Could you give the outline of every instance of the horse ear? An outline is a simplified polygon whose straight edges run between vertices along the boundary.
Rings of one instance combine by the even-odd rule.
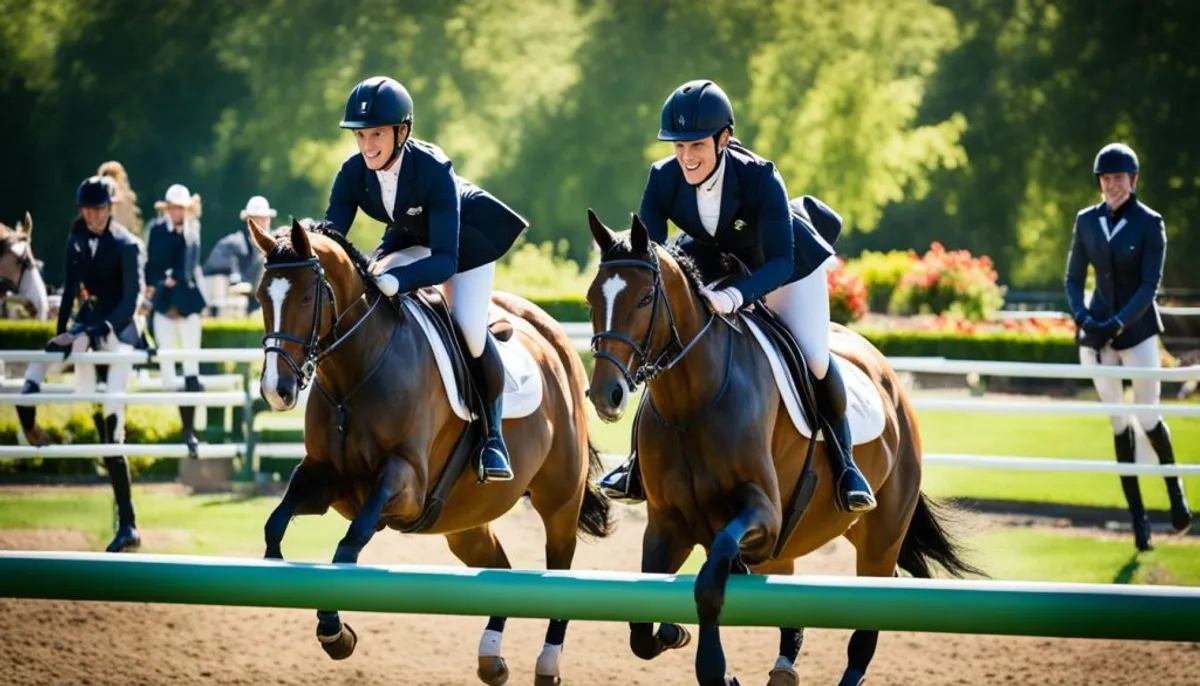
[[[632,248],[635,253],[649,253],[649,244],[648,231],[636,213],[632,216],[631,229],[631,238]]]
[[[21,233],[22,233],[27,237],[31,237],[33,222],[31,215],[27,210],[24,216],[24,220],[19,228]]]
[[[602,253],[607,253],[614,243],[614,234],[599,219],[593,209],[589,208],[588,213],[589,222],[592,235],[595,242],[600,249]]]
[[[247,217],[246,222],[252,239],[257,248],[265,255],[270,253],[275,249],[277,242],[270,234],[268,230],[269,226],[260,226],[254,217]]]
[[[304,259],[312,256],[312,250],[307,231],[298,219],[293,218],[291,230],[291,240],[292,246],[300,258]]]

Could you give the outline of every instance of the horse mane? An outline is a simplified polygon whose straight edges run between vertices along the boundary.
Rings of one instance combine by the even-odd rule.
[[[371,261],[342,233],[336,230],[330,222],[323,220],[318,222],[310,219],[299,221],[309,233],[323,236],[331,241],[344,251],[355,268],[369,294],[378,294],[378,289],[374,280],[369,271]],[[291,243],[291,225],[285,225],[276,229],[273,236],[276,240],[276,247],[265,257],[266,264],[301,260],[300,256]]]
[[[705,261],[699,260],[684,252],[681,245],[683,235],[681,234],[663,244],[658,244],[678,265],[691,289],[697,293],[708,284],[719,280],[736,271],[734,263],[727,258]],[[633,249],[629,232],[615,233],[612,247],[603,254],[603,259],[642,258],[646,255],[637,252]]]

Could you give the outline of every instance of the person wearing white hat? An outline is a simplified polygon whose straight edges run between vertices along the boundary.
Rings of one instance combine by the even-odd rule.
[[[236,230],[222,237],[214,246],[204,264],[204,274],[209,278],[210,294],[214,294],[213,307],[227,295],[246,295],[248,315],[256,311],[259,306],[254,294],[263,273],[263,256],[251,241],[247,221],[251,219],[269,230],[271,221],[277,214],[265,197],[256,195],[250,198],[240,215],[241,222]]]
[[[161,215],[150,225],[146,272],[147,296],[153,307],[153,334],[158,350],[201,348],[201,314],[207,304],[203,288],[203,277],[199,264],[201,252],[199,216],[201,212],[200,195],[193,195],[183,184],[174,184],[168,188],[163,201],[154,203]],[[192,458],[197,457],[198,442],[194,428],[195,406],[180,406],[179,410],[185,443]],[[199,392],[203,390],[199,380],[199,364],[195,361],[182,362],[186,392]],[[160,362],[160,371],[164,390],[170,392],[176,390],[175,362]]]

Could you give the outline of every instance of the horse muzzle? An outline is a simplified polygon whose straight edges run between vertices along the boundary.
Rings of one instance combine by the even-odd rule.
[[[624,379],[618,376],[600,383],[593,383],[588,392],[588,396],[601,420],[607,423],[614,423],[621,419],[627,407],[632,391]]]

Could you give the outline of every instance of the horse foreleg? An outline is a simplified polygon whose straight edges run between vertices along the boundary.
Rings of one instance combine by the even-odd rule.
[[[664,516],[650,513],[646,530],[644,534],[641,569],[642,573],[658,573],[673,574],[681,567],[693,548],[694,542]],[[691,641],[691,634],[681,625],[664,623],[654,632],[653,623],[641,623],[630,623],[630,646],[635,655],[646,660],[652,659],[666,650],[682,648]]]
[[[467,566],[475,568],[487,568],[510,569],[511,565],[502,546],[489,525],[478,527],[450,534],[445,537],[452,553]],[[477,673],[479,679],[490,686],[500,686],[508,681],[509,672],[501,650],[502,635],[506,622],[506,617],[490,617],[487,625],[480,640]]]
[[[266,549],[264,557],[268,559],[283,559],[281,543],[292,518],[297,515],[314,514],[325,514],[333,500],[334,488],[331,470],[325,465],[313,462],[306,458],[294,469],[285,492],[280,502],[269,517],[264,527]]]
[[[412,478],[412,469],[407,463],[392,455],[385,463],[370,494],[351,523],[345,536],[338,545],[332,562],[355,564],[361,551],[373,536],[385,506],[396,494],[401,493],[405,482]],[[326,653],[335,660],[347,659],[356,648],[357,637],[351,627],[342,623],[336,610],[318,610],[317,637]]]
[[[771,532],[778,534],[780,517],[765,496],[756,491],[748,496],[741,512],[715,536],[706,561],[696,579],[694,593],[700,625],[695,668],[698,681],[702,686],[736,684],[736,678],[726,676],[726,661],[720,638],[718,624],[725,597],[727,582],[735,562],[741,565],[739,556],[743,540],[753,541],[757,548],[774,539]]]
[[[769,680],[766,686],[798,686],[800,680],[795,665],[799,655],[803,641],[804,628],[780,628],[779,654],[775,663],[769,674]],[[767,575],[791,575],[794,571],[794,560],[787,559],[768,562],[752,567],[753,573]]]

